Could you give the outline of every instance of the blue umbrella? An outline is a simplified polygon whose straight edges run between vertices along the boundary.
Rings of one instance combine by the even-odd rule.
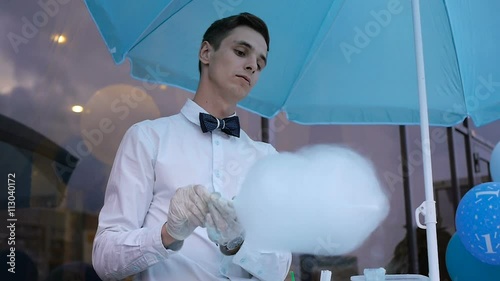
[[[241,0],[153,0],[146,2],[127,0],[116,1],[86,0],[87,5],[116,63],[130,59],[132,76],[142,80],[173,85],[194,92],[198,83],[198,51],[204,31],[214,20],[245,11],[258,15],[268,24],[272,38],[267,66],[257,85],[240,106],[266,117],[273,117],[282,110],[291,121],[306,124],[421,124],[423,149],[426,201],[416,210],[425,214],[428,239],[430,274],[431,281],[439,280],[438,273],[436,225],[429,141],[429,125],[452,126],[470,116],[478,126],[500,119],[500,95],[495,92],[500,86],[500,70],[494,62],[499,62],[500,36],[493,36],[500,25],[500,19],[496,14],[500,7],[500,2],[493,0],[443,0],[423,1],[421,5],[418,0],[318,0],[314,1],[260,0],[245,1]]]

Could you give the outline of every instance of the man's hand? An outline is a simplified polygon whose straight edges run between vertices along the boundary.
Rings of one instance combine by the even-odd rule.
[[[206,217],[206,223],[208,235],[210,240],[229,250],[233,250],[242,245],[244,237],[244,232],[243,228],[239,222],[232,202],[223,198],[218,193],[214,193],[210,196],[210,200],[208,204],[209,212]]]
[[[177,240],[185,240],[198,226],[205,227],[206,215],[208,212],[208,202],[210,199],[210,194],[206,188],[200,185],[191,185],[186,187],[178,188],[176,191],[170,202],[169,211],[167,217],[166,230],[171,237]]]

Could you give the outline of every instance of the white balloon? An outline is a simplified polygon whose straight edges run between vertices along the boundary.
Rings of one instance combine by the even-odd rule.
[[[387,216],[389,209],[388,197],[381,186],[371,162],[359,154],[348,148],[334,145],[318,145],[304,148],[295,153],[283,153],[267,157],[257,162],[249,171],[243,183],[241,190],[234,203],[238,216],[246,231],[245,243],[249,243],[262,250],[279,251],[290,251],[296,253],[307,253],[319,255],[341,255],[352,251],[359,247]]]

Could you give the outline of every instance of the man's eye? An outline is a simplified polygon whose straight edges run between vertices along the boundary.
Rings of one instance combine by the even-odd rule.
[[[236,49],[235,52],[238,56],[243,56],[246,54],[244,52]]]

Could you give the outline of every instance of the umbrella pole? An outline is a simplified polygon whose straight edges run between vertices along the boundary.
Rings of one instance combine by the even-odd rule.
[[[424,174],[425,194],[426,201],[416,210],[417,217],[416,219],[419,223],[418,213],[424,214],[425,220],[425,225],[427,237],[427,243],[429,267],[429,276],[431,281],[439,281],[439,268],[436,223],[437,225],[436,214],[436,204],[434,198],[431,157],[430,150],[429,125],[426,86],[425,79],[424,57],[423,49],[420,10],[420,0],[412,0],[413,20],[416,59],[418,84],[420,111],[422,148]]]

